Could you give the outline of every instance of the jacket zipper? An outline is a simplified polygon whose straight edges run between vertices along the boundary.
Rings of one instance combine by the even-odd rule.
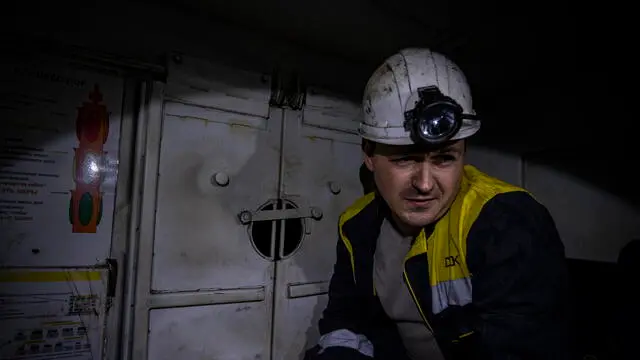
[[[432,328],[427,319],[422,309],[414,292],[412,288],[405,269],[403,272],[405,282],[414,302],[417,307],[422,318],[426,326],[431,332],[433,335],[434,333],[433,328]]]

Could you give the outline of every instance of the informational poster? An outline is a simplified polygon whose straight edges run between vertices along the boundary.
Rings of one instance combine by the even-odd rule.
[[[44,59],[21,59],[0,68],[0,266],[90,266],[103,261],[109,256],[117,175],[123,95],[123,78]]]
[[[57,270],[41,269],[0,270],[0,347],[0,360],[28,359],[47,360],[59,359],[74,360],[92,360],[101,358],[103,332],[105,320],[105,293],[108,271],[100,269],[85,269],[75,268]]]

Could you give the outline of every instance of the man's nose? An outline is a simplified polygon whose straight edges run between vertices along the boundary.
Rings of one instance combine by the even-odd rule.
[[[433,188],[435,183],[433,176],[432,170],[427,161],[419,163],[417,167],[412,180],[412,184],[415,189],[422,193],[426,193],[430,192]]]

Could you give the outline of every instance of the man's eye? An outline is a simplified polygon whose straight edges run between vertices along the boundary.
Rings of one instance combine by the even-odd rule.
[[[438,155],[433,158],[433,162],[437,164],[447,164],[455,161],[456,159],[456,157],[452,155],[442,154],[444,155]]]

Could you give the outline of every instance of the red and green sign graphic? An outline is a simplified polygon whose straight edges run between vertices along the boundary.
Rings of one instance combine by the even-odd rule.
[[[105,106],[102,102],[103,97],[97,84],[89,95],[89,101],[85,101],[82,106],[78,108],[76,123],[76,135],[79,142],[75,150],[73,173],[75,188],[71,192],[71,196],[69,208],[69,217],[73,233],[96,233],[102,214],[103,207],[101,185],[104,173],[104,154],[103,147],[108,137],[109,125],[109,115]]]

